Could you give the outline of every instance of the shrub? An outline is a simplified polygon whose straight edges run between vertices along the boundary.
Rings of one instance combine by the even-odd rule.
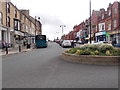
[[[120,56],[120,49],[115,49],[113,46],[104,44],[86,44],[88,45],[83,45],[79,47],[81,48],[73,48],[65,51],[65,53],[73,54],[78,55],[94,55],[107,56]]]
[[[73,54],[78,50],[74,48],[72,49],[70,49],[69,52],[71,54]]]
[[[113,49],[115,50],[110,50],[111,54],[114,56],[120,56],[120,50],[118,49]]]
[[[95,53],[91,51],[90,53],[91,55],[95,55]]]
[[[104,53],[108,56],[109,56],[113,55],[109,52],[111,51],[106,51],[106,53]]]
[[[106,45],[104,44],[100,46],[100,51],[104,53],[108,50],[114,50],[114,47],[110,45]]]
[[[99,55],[99,51],[97,49],[95,52],[95,55]]]
[[[80,55],[81,50],[77,50],[75,53],[75,55]]]
[[[84,51],[80,52],[80,55],[91,55],[91,51],[87,50],[82,50]]]
[[[80,49],[84,50],[88,49],[86,50],[96,51],[94,50],[99,50],[101,45],[102,44],[91,44],[93,45],[89,44],[88,44],[81,46]]]

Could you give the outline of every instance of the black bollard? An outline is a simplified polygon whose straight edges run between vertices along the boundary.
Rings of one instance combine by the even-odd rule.
[[[6,45],[6,54],[8,54],[8,47]]]
[[[19,44],[19,52],[21,52],[21,46]]]

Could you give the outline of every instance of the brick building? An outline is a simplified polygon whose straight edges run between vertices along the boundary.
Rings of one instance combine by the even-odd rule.
[[[92,41],[96,42],[103,41],[109,41],[107,42],[111,41],[116,40],[116,42],[120,44],[120,2],[116,1],[112,4],[110,3],[107,9],[107,11],[103,8],[98,11],[94,10],[92,11],[91,20],[91,33]],[[89,43],[88,42],[90,39],[90,18],[89,18],[83,22],[80,23],[80,24],[73,27],[73,31],[69,32],[68,37],[69,35],[69,39],[73,40],[71,39],[75,40],[76,37],[79,37],[79,40],[85,43]]]

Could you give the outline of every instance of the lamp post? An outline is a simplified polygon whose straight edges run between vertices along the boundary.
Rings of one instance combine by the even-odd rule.
[[[58,34],[59,34],[60,33],[58,32],[55,33]],[[59,35],[57,37],[58,40]]]
[[[63,33],[64,27],[67,27],[65,25],[60,25],[61,28],[62,26],[62,35],[63,37]]]
[[[90,27],[90,45],[92,41],[91,38],[92,40],[91,35],[91,0],[90,1],[90,19],[89,23]]]
[[[36,26],[37,17],[40,21],[40,17],[36,16],[35,17],[35,37],[36,35],[37,24]]]

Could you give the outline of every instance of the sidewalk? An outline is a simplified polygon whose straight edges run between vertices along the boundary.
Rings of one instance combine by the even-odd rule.
[[[32,47],[28,49],[27,48],[26,46],[22,46],[21,48],[21,52],[19,52],[19,48],[18,47],[14,48],[8,48],[8,54],[6,54],[6,49],[4,48],[5,49],[0,49],[0,56],[10,55],[19,53],[26,52],[33,49],[33,47]]]

